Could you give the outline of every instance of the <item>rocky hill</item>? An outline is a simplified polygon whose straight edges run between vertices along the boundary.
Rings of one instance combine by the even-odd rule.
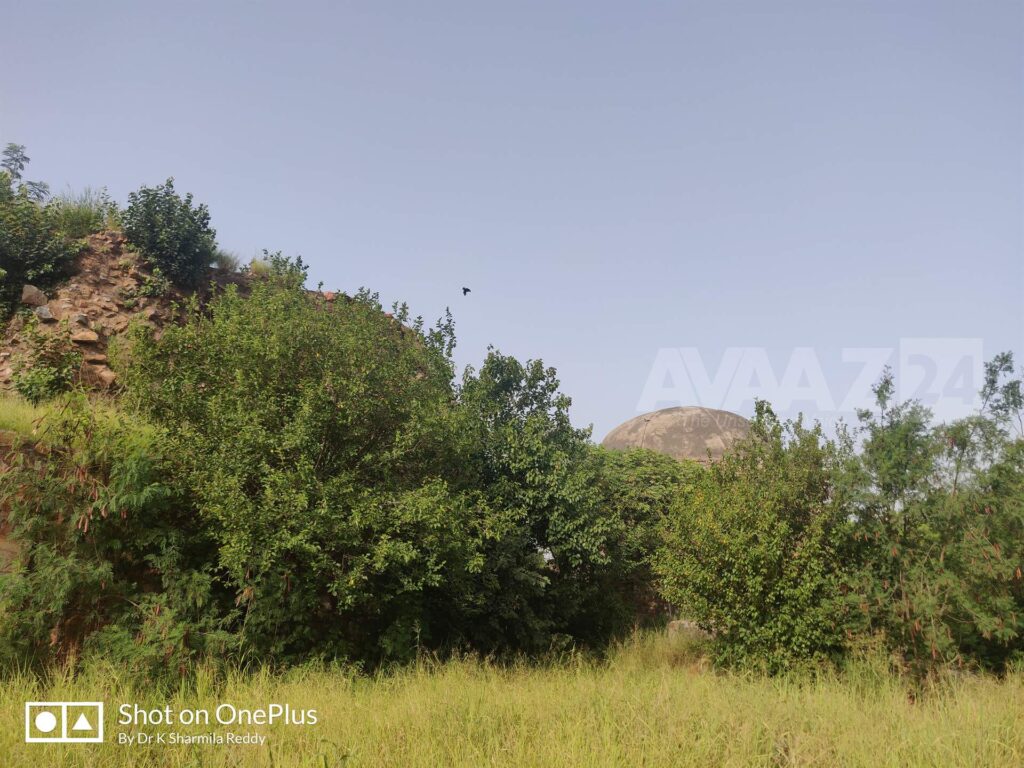
[[[183,301],[187,295],[166,284],[153,274],[139,254],[133,251],[119,232],[109,231],[89,236],[86,247],[77,258],[70,279],[48,295],[31,285],[23,285],[21,301],[24,309],[31,310],[39,321],[40,330],[53,333],[61,332],[66,325],[73,341],[81,350],[83,358],[80,374],[81,381],[92,388],[108,390],[116,383],[116,376],[108,362],[108,344],[112,338],[126,329],[133,320],[159,329],[172,319],[175,304]],[[25,348],[24,334],[25,314],[20,312],[7,326],[0,341],[0,389],[11,389],[15,362]],[[212,269],[202,293],[208,293],[211,285],[222,288],[231,283],[246,286],[248,278],[242,274]]]

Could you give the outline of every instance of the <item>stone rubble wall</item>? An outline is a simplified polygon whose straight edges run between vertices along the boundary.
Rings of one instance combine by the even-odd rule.
[[[151,274],[143,259],[132,250],[121,233],[109,231],[91,235],[87,240],[87,246],[76,260],[73,277],[48,295],[31,285],[24,285],[22,292],[22,308],[32,311],[38,319],[40,328],[55,333],[60,331],[65,320],[68,324],[72,340],[84,355],[80,375],[81,381],[89,387],[103,391],[115,387],[116,375],[109,365],[108,346],[111,339],[126,330],[134,320],[159,330],[172,319],[173,304],[182,302],[186,295],[173,288],[164,295],[151,297],[141,295]],[[24,317],[16,315],[6,328],[0,343],[0,389],[11,389],[15,361],[26,351],[21,332],[24,326]],[[211,269],[211,280],[222,287],[230,283],[245,285],[246,278],[240,274]]]

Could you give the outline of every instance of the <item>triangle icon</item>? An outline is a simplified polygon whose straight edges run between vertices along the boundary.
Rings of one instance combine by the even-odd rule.
[[[84,713],[79,715],[72,728],[73,731],[89,731],[93,730],[93,726],[92,726]]]

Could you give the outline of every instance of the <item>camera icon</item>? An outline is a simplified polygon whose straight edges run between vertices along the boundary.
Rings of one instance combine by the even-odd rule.
[[[104,706],[102,702],[27,702],[25,706],[25,742],[85,743],[90,742],[103,742]]]

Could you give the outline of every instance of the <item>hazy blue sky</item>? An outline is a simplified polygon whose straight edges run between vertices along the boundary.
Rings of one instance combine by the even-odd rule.
[[[1024,355],[1024,3],[1018,1],[661,2],[63,3],[0,1],[5,75],[0,80],[0,141],[25,143],[33,160],[28,178],[47,180],[55,190],[105,185],[122,202],[131,189],[175,176],[178,188],[209,204],[221,244],[247,258],[263,247],[306,257],[314,280],[349,291],[364,284],[432,319],[451,306],[459,329],[459,363],[479,362],[489,342],[520,357],[539,357],[558,368],[579,424],[594,423],[596,438],[635,412],[659,350],[696,346],[711,376],[728,347],[765,348],[780,377],[794,347],[811,347],[838,400],[858,373],[840,357],[844,347],[897,347],[902,337],[982,338],[986,355],[1008,347]]]

